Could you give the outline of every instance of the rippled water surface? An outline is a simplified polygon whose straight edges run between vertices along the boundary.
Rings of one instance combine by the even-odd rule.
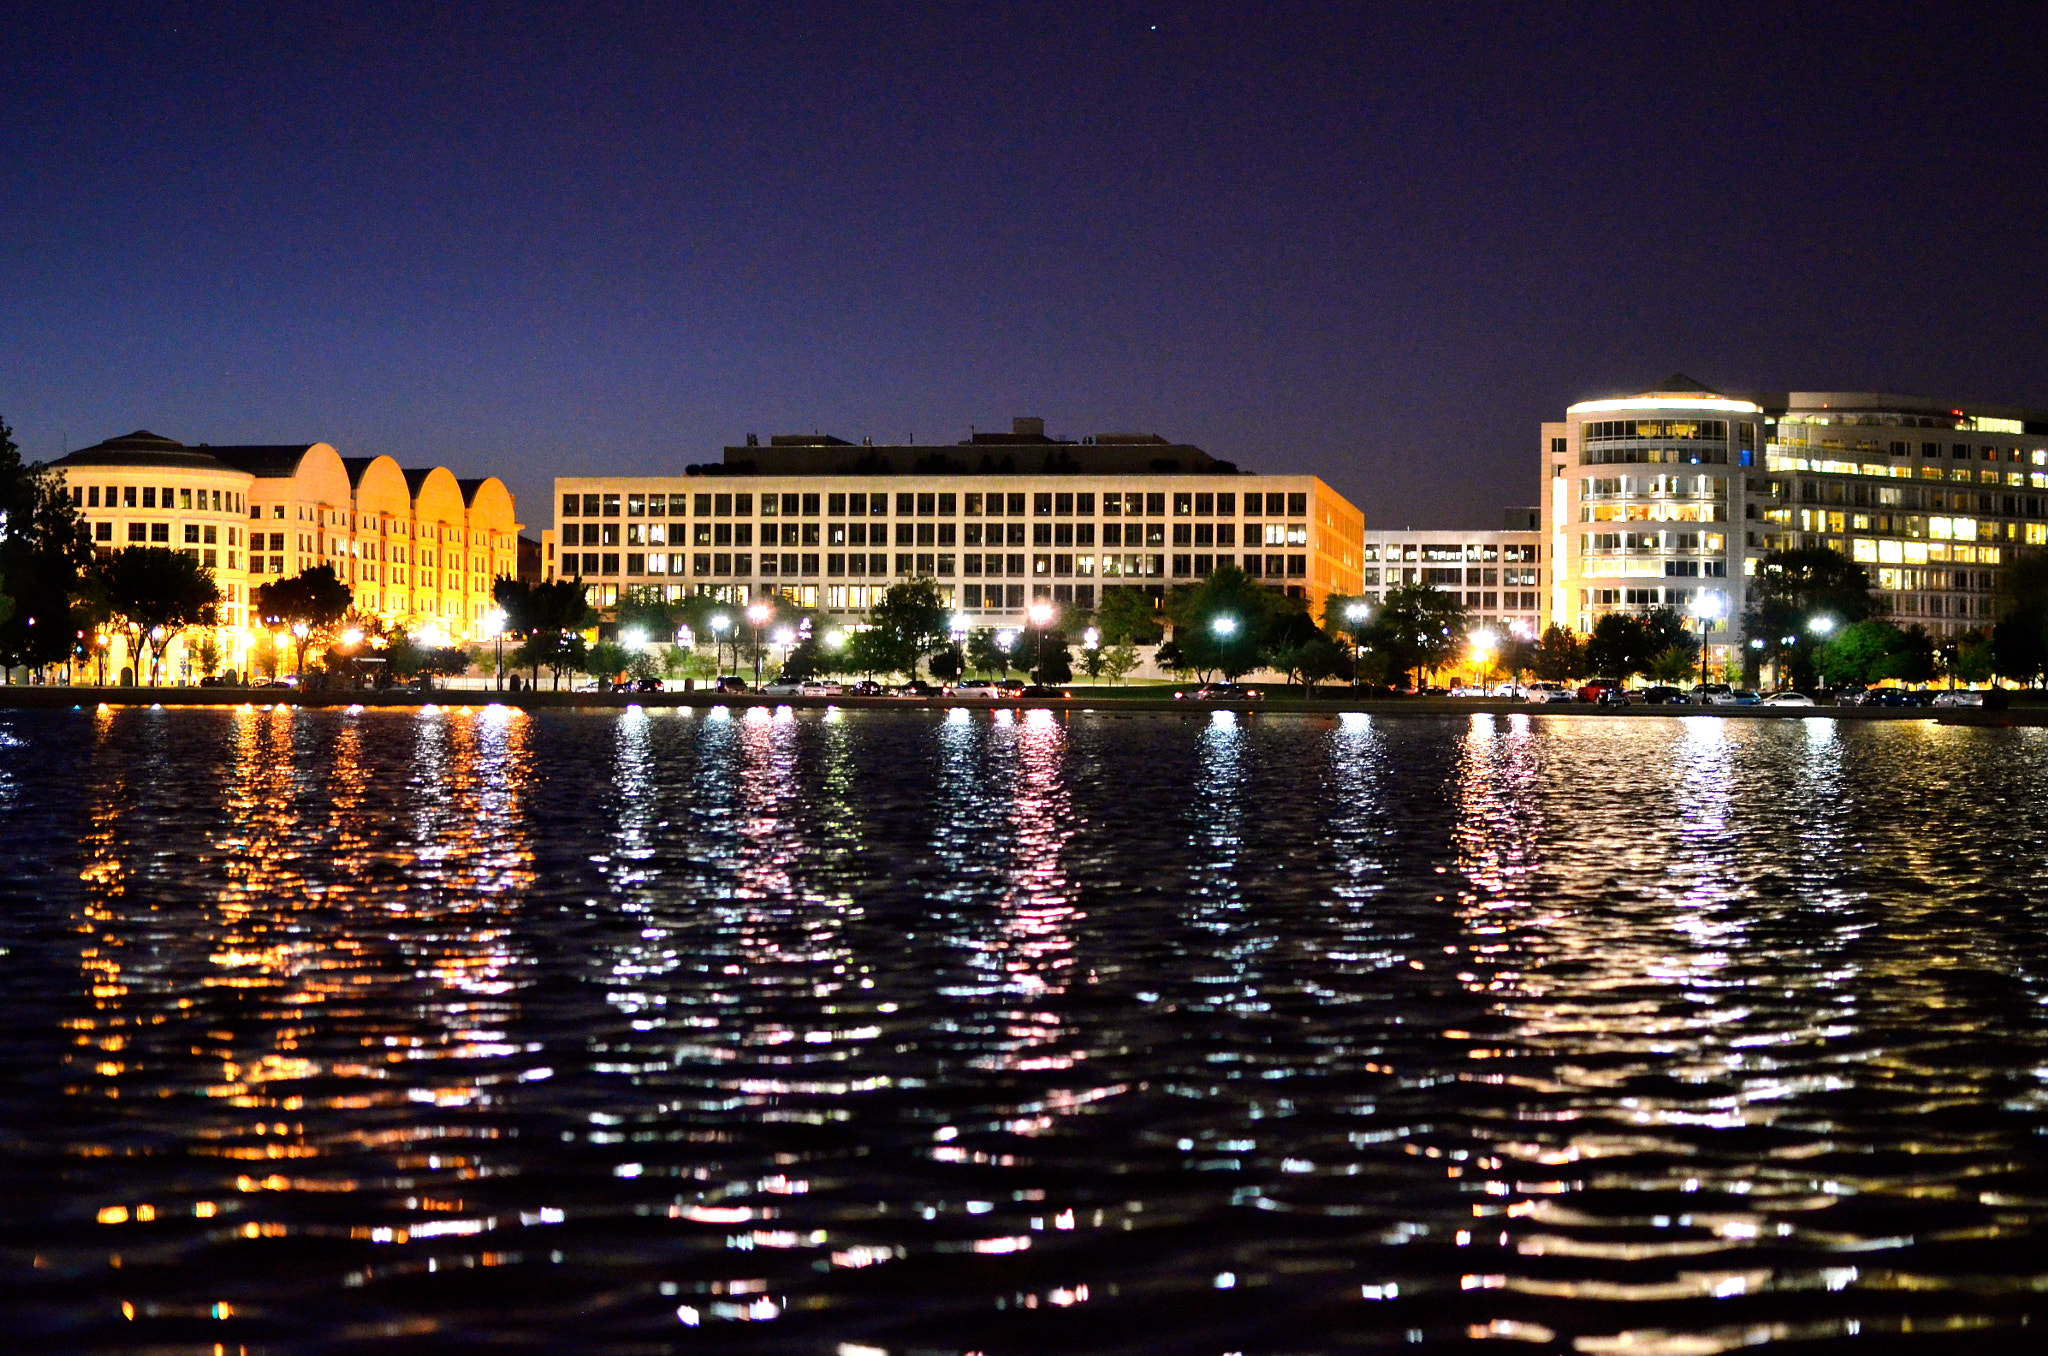
[[[1399,1346],[1680,1355],[1779,1343],[1802,1350],[2030,1351],[2048,1272],[2045,733],[1789,720],[702,712],[312,711],[0,712],[0,1293],[10,1350],[158,1352],[765,1351],[810,1353],[1335,1352]]]

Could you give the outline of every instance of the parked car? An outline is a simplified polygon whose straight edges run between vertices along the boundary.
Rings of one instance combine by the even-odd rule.
[[[735,675],[726,675],[718,678],[715,685],[714,690],[721,693],[731,693],[744,694],[749,692],[750,688],[743,679]]]
[[[1072,693],[1055,686],[1034,684],[1025,686],[1019,695],[1026,699],[1071,699]]]
[[[1643,690],[1643,698],[1646,705],[1691,705],[1690,699],[1684,691],[1671,686],[1657,685]]]
[[[1589,703],[1603,702],[1605,692],[1620,689],[1620,684],[1614,680],[1597,678],[1588,681],[1578,689],[1576,695],[1578,700]]]
[[[1761,703],[1762,698],[1756,691],[1744,689],[1733,689],[1728,695],[1729,699],[1725,704],[1741,706],[1757,705]]]
[[[1814,707],[1816,703],[1813,697],[1805,693],[1791,690],[1785,690],[1772,693],[1762,698],[1760,705],[1775,707]]]
[[[908,697],[924,698],[940,695],[940,689],[922,680],[913,680],[897,685],[891,689],[892,695]]]
[[[1023,695],[1026,685],[1020,680],[1004,680],[996,684],[996,689],[993,695],[1002,698],[1017,698]]]
[[[1932,698],[1928,693],[1901,688],[1874,688],[1865,693],[1861,705],[1900,708],[1929,706]]]
[[[886,695],[886,690],[882,684],[871,679],[863,679],[846,686],[845,691],[847,695],[872,697]]]
[[[761,695],[791,696],[801,695],[803,684],[800,680],[779,676],[763,684],[760,689]]]
[[[1178,690],[1174,694],[1176,699],[1203,701],[1236,701],[1261,700],[1263,694],[1256,690],[1233,682],[1206,683],[1191,692]]]
[[[949,685],[946,690],[951,695],[970,697],[993,697],[1001,695],[999,685],[995,680],[967,678],[963,678]]]
[[[844,687],[836,682],[812,679],[804,681],[800,687],[800,695],[807,697],[834,697],[843,695]]]
[[[632,691],[644,693],[661,692],[665,690],[665,683],[660,679],[648,677],[634,680],[632,684]]]
[[[1982,707],[1986,705],[1986,693],[1980,690],[1966,689],[1951,689],[1936,693],[1932,702],[1933,707],[1941,708]]]
[[[1556,682],[1544,681],[1530,683],[1526,690],[1527,701],[1538,704],[1572,703],[1578,700],[1575,692]]]
[[[1698,705],[1710,705],[1733,704],[1726,699],[1733,690],[1729,684],[1723,683],[1695,684],[1691,691],[1692,703]]]

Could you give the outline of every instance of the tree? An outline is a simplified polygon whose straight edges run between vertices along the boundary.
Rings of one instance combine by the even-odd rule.
[[[1586,661],[1596,673],[1614,677],[1625,685],[1631,676],[1646,669],[1652,656],[1648,630],[1640,617],[1624,613],[1609,613],[1598,617],[1585,646]]]
[[[200,637],[193,654],[199,665],[203,676],[210,679],[221,669],[223,653],[217,632],[209,627]]]
[[[2030,685],[2048,666],[2048,555],[2036,552],[2019,557],[2002,575],[1997,620],[1991,631],[1995,671],[2003,677]]]
[[[1824,548],[1771,552],[1761,560],[1749,587],[1742,629],[1748,638],[1764,642],[1752,652],[1778,664],[1792,687],[1813,687],[1816,673],[1815,656],[1824,639],[1814,629],[1814,621],[1823,618],[1836,630],[1865,620],[1878,610],[1866,570],[1838,552]]]
[[[328,640],[335,625],[347,614],[354,598],[350,589],[342,583],[331,566],[318,566],[285,580],[258,586],[251,593],[252,612],[266,625],[284,627],[295,637],[299,671],[303,673],[308,642]]]
[[[929,666],[932,676],[939,681],[949,683],[958,679],[964,671],[964,658],[961,645],[949,644],[940,648],[930,659]]]
[[[851,631],[842,650],[842,670],[871,678],[878,674],[899,671],[902,656],[900,649],[893,640],[877,628],[869,627]]]
[[[1652,655],[1644,673],[1658,684],[1675,685],[1687,682],[1697,674],[1695,647],[1691,648],[1675,645],[1670,645]]]
[[[195,557],[160,547],[126,548],[105,558],[97,565],[108,606],[128,641],[128,653],[137,666],[136,680],[141,682],[141,660],[147,655],[152,686],[159,681],[163,657],[172,641],[188,627],[217,625],[220,594],[211,574]]]
[[[1276,668],[1302,684],[1305,695],[1313,697],[1316,683],[1329,679],[1349,677],[1354,670],[1350,654],[1340,642],[1318,629],[1298,638],[1284,640],[1274,653],[1272,662]]]
[[[1542,632],[1532,666],[1537,679],[1548,682],[1567,683],[1587,674],[1587,661],[1584,646],[1577,634],[1568,628],[1553,623]]]
[[[595,679],[608,684],[623,675],[631,664],[632,656],[625,648],[614,642],[603,641],[588,647],[580,667],[583,672]]]
[[[1863,686],[1875,684],[1894,676],[1893,655],[1905,646],[1906,637],[1898,627],[1883,619],[1869,619],[1842,629],[1816,650],[1817,671],[1833,682]]]
[[[1160,615],[1152,596],[1142,588],[1105,586],[1095,616],[1095,624],[1106,645],[1157,645],[1164,636]]]
[[[21,665],[40,667],[68,660],[80,629],[72,618],[72,599],[81,575],[92,565],[92,549],[81,513],[73,505],[62,474],[40,463],[24,465],[7,423],[0,419],[0,575],[12,606],[0,620],[0,668]]]
[[[870,610],[870,628],[880,636],[875,643],[894,660],[887,667],[916,679],[919,659],[951,641],[950,613],[935,583],[928,580],[917,580],[892,586]]]
[[[1389,676],[1406,680],[1441,666],[1452,658],[1465,637],[1466,612],[1452,595],[1424,585],[1408,585],[1389,590],[1361,635],[1361,650],[1375,654]]]
[[[1139,663],[1139,656],[1135,647],[1127,643],[1102,647],[1099,652],[1101,671],[1109,676],[1112,682],[1120,684]]]
[[[578,671],[584,659],[587,642],[581,633],[595,624],[598,616],[588,604],[584,585],[566,580],[535,584],[500,578],[494,586],[494,599],[506,615],[506,632],[523,636],[525,641],[509,658],[514,668],[530,668],[536,685],[541,666],[550,667],[557,689],[563,673]]]
[[[1167,599],[1166,612],[1173,625],[1173,644],[1182,664],[1204,678],[1215,671],[1228,681],[1265,665],[1270,656],[1283,610],[1305,614],[1305,606],[1264,587],[1234,566],[1219,569],[1198,585],[1176,587]]]
[[[1041,635],[1036,664],[1030,674],[1034,682],[1043,685],[1054,686],[1070,683],[1073,677],[1069,652],[1064,636],[1056,632],[1048,632]]]
[[[1010,654],[1008,649],[999,643],[997,630],[990,628],[977,628],[969,632],[966,641],[966,660],[974,671],[983,675],[994,674],[1006,677],[1010,667]]]
[[[1993,676],[1994,658],[1991,636],[1980,630],[1966,633],[1957,639],[1953,658],[1949,665],[1950,676],[1955,680],[1972,684],[1988,681]]]

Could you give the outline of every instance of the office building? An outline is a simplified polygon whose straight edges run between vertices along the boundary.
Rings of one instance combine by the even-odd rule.
[[[1450,595],[1464,606],[1472,626],[1534,638],[1540,632],[1544,591],[1543,533],[1537,528],[1499,530],[1366,530],[1363,542],[1363,597],[1376,604],[1392,588],[1414,585],[1433,587]],[[1509,520],[1526,522],[1533,509],[1509,509]]]
[[[222,626],[229,638],[230,666],[238,667],[252,633],[251,596],[255,586],[327,565],[353,590],[357,608],[420,634],[436,630],[456,642],[483,638],[489,631],[493,580],[516,573],[517,526],[512,496],[495,476],[461,481],[443,467],[404,469],[389,457],[344,458],[329,444],[191,447],[144,430],[77,451],[55,461],[99,551],[155,545],[187,552],[212,571],[223,595]],[[182,662],[181,648],[173,648],[174,672]]]
[[[1828,547],[1866,566],[1891,620],[1949,637],[1990,624],[2000,572],[2019,552],[2048,543],[2048,410],[1902,395],[1847,392],[1789,392],[1730,397],[1680,375],[1638,396],[1582,402],[1543,427],[1543,530],[1554,567],[1546,615],[1583,633],[1605,612],[1695,606],[1703,592],[1735,622],[1716,633],[1712,658],[1726,659],[1756,566],[1771,550]]]
[[[784,436],[724,449],[723,461],[665,477],[558,477],[555,526],[542,539],[549,576],[583,580],[598,606],[612,606],[626,589],[657,588],[671,597],[703,591],[738,602],[773,594],[832,612],[862,613],[894,583],[927,577],[974,624],[1015,624],[1034,601],[1091,610],[1108,588],[1141,588],[1158,595],[1232,565],[1317,607],[1328,594],[1358,591],[1363,520],[1357,509],[1314,476],[1247,474],[1197,448],[1150,435],[1104,434],[1076,442],[1048,437],[1039,419],[1018,419],[1009,433],[974,433],[960,444],[855,444],[825,435]]]

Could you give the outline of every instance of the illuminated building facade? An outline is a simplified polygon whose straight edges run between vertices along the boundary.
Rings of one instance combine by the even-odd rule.
[[[157,545],[190,553],[213,572],[222,592],[229,667],[242,667],[253,587],[318,566],[331,566],[354,593],[356,607],[417,632],[439,629],[452,641],[478,640],[489,634],[493,581],[516,573],[518,524],[511,495],[496,477],[460,481],[444,468],[403,469],[389,457],[344,458],[329,444],[190,447],[144,430],[75,452],[57,461],[98,550]],[[170,672],[189,677],[183,642],[172,648]]]
[[[1390,589],[1417,584],[1442,590],[1464,605],[1472,625],[1534,638],[1540,631],[1545,581],[1542,532],[1533,528],[1524,530],[1368,530],[1363,543],[1363,596],[1375,603]]]
[[[1676,376],[1656,392],[1571,406],[1564,421],[1543,424],[1543,530],[1555,570],[1545,617],[1586,632],[1602,613],[1707,604],[1739,619],[1748,579],[1772,550],[1827,547],[1865,565],[1892,621],[1949,637],[1991,623],[2000,571],[2021,551],[2048,544],[2048,411],[1889,394],[1793,391],[1732,398]],[[1716,633],[1734,641],[1732,625]]]
[[[548,576],[583,580],[598,606],[613,605],[625,589],[658,588],[671,597],[706,591],[738,602],[775,593],[830,612],[864,612],[892,583],[929,577],[954,608],[971,617],[1014,623],[1037,601],[1091,610],[1108,588],[1143,588],[1157,595],[1232,565],[1318,608],[1328,594],[1358,592],[1363,519],[1358,510],[1313,475],[1248,475],[1196,448],[1147,435],[1101,435],[1079,443],[1048,438],[1041,421],[1019,419],[1009,434],[978,433],[960,444],[857,445],[815,434],[726,448],[723,462],[667,477],[558,477],[555,527],[542,537]]]

